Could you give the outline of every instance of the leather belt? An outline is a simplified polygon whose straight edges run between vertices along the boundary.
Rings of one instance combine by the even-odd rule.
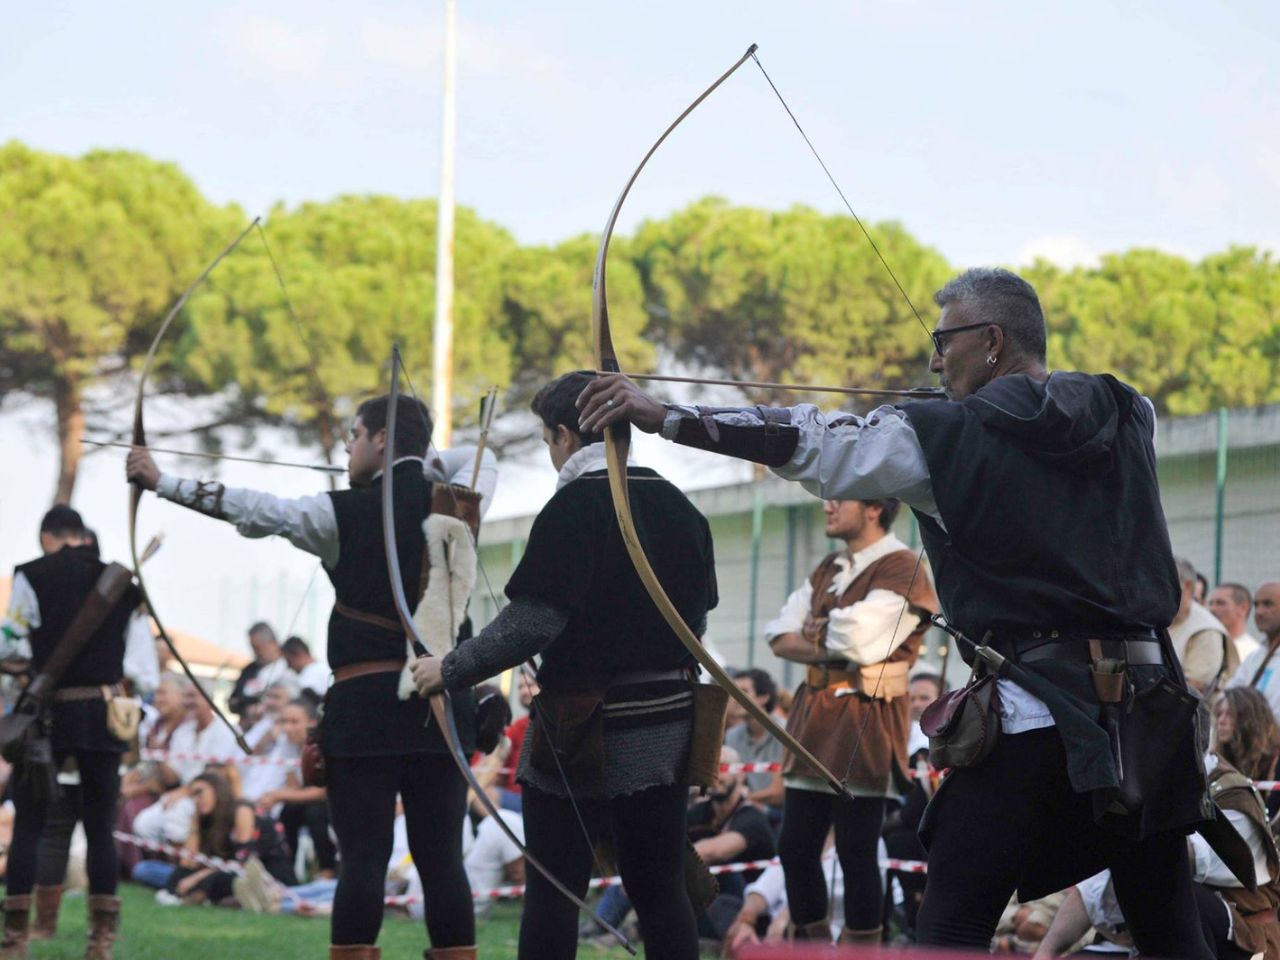
[[[59,703],[105,699],[103,686],[71,686],[56,689],[53,694],[53,702]],[[113,689],[109,685],[105,690],[110,691]]]
[[[356,621],[379,627],[390,632],[403,635],[404,629],[400,621],[383,617],[379,615],[355,609],[346,605],[339,601],[335,601],[334,608],[336,612],[343,616]]]
[[[1010,645],[1016,662],[1027,663],[1049,660],[1064,660],[1090,664],[1092,660],[1089,645],[1091,639],[1086,635],[1052,638],[1025,649],[1015,644]],[[1123,660],[1131,666],[1160,665],[1164,663],[1162,645],[1157,639],[1137,638],[1096,638],[1101,647],[1102,656]]]
[[[662,670],[645,669],[624,672],[617,674],[610,678],[608,686],[612,687],[673,680],[688,680],[695,676],[695,669],[691,667],[681,667]]]
[[[383,659],[385,660],[364,661],[333,668],[334,684],[340,683],[364,676],[385,673],[399,673],[407,662],[403,659]]]
[[[847,670],[828,664],[812,664],[807,668],[806,682],[810,687],[823,688],[836,685],[845,685],[858,689],[859,673],[855,670]]]

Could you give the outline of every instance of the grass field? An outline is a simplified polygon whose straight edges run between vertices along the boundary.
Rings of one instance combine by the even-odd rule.
[[[237,910],[208,907],[167,907],[155,904],[152,891],[134,885],[123,885],[120,891],[123,901],[121,933],[115,953],[117,960],[240,960],[244,958],[269,958],[273,960],[323,960],[327,959],[328,919],[254,915]],[[85,904],[84,896],[69,896],[64,902],[56,940],[32,944],[32,960],[81,960],[84,950]],[[489,918],[478,923],[479,956],[484,960],[514,958],[520,907],[518,902],[497,903]],[[390,916],[384,921],[380,941],[386,960],[406,960],[420,957],[426,945],[425,929],[421,922]],[[620,949],[605,950],[584,943],[578,955],[586,960],[611,960],[628,956]]]

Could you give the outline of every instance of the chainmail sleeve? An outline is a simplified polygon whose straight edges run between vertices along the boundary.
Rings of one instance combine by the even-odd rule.
[[[543,649],[563,631],[569,620],[569,615],[557,607],[540,601],[527,598],[520,598],[511,601],[476,637],[462,643],[443,658],[442,673],[445,686],[450,691],[464,689],[526,661]]]

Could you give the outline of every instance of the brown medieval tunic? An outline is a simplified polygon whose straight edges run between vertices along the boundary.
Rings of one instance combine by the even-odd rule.
[[[1224,761],[1220,760],[1209,776],[1210,794],[1220,808],[1245,814],[1256,827],[1264,842],[1267,868],[1270,875],[1268,882],[1259,884],[1256,891],[1251,892],[1242,887],[1214,887],[1227,903],[1233,914],[1232,941],[1248,954],[1263,953],[1263,960],[1280,960],[1280,923],[1277,918],[1277,910],[1280,906],[1280,856],[1268,823],[1264,804],[1250,780]]]
[[[906,789],[906,751],[910,722],[905,676],[918,657],[929,614],[938,611],[938,602],[927,573],[915,554],[891,535],[861,553],[872,553],[874,557],[840,592],[836,581],[854,559],[845,550],[826,556],[810,578],[809,622],[814,642],[826,649],[828,623],[834,610],[853,607],[877,590],[889,591],[907,600],[895,621],[880,636],[861,638],[864,650],[881,651],[856,662],[833,650],[831,657],[813,665],[797,690],[786,728],[834,774],[841,776],[855,795],[886,796]],[[782,768],[789,788],[830,790],[808,765],[789,754]],[[916,626],[904,641],[890,650],[893,637],[908,623]],[[860,692],[856,678],[860,668],[863,681]]]

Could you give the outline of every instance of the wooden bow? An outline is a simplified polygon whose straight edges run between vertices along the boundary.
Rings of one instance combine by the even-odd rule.
[[[628,423],[608,425],[604,430],[609,483],[620,532],[630,558],[646,590],[665,620],[687,649],[716,682],[787,749],[818,773],[837,794],[848,795],[846,786],[808,750],[786,731],[751,697],[743,692],[707,651],[670,599],[648,559],[635,526],[630,506],[626,466],[630,435]],[[597,370],[613,373],[620,370],[609,327],[606,272],[609,245],[622,205],[647,162],[677,126],[744,63],[754,55],[757,47],[753,44],[737,61],[691,103],[666,129],[650,148],[625,184],[609,216],[599,245],[593,282],[592,314],[595,364]]]
[[[475,775],[462,748],[456,725],[450,694],[447,690],[428,697],[431,715],[438,724],[455,764],[478,800],[498,826],[517,847],[527,861],[559,892],[611,934],[634,956],[637,950],[622,933],[595,915],[590,907],[553,874],[541,861],[531,854],[504,819]],[[415,622],[405,594],[396,542],[393,484],[393,468],[395,460],[395,434],[402,361],[398,347],[393,347],[391,358],[391,375],[382,476],[382,519],[387,569],[397,613],[407,636],[424,652],[429,649]]]
[[[215,714],[233,734],[237,744],[245,754],[253,753],[243,735],[218,706],[195,675],[164,627],[145,584],[142,572],[142,555],[138,549],[137,526],[138,511],[143,491],[141,486],[136,484],[131,487],[129,506],[129,539],[134,578],[161,638],[199,694],[209,705]],[[194,293],[206,280],[216,266],[238,246],[241,242],[260,222],[256,219],[236,236],[218,255],[183,293],[165,317],[149,347],[138,381],[133,411],[132,442],[134,446],[145,447],[144,407],[145,385],[154,365],[160,343],[176,316]]]

